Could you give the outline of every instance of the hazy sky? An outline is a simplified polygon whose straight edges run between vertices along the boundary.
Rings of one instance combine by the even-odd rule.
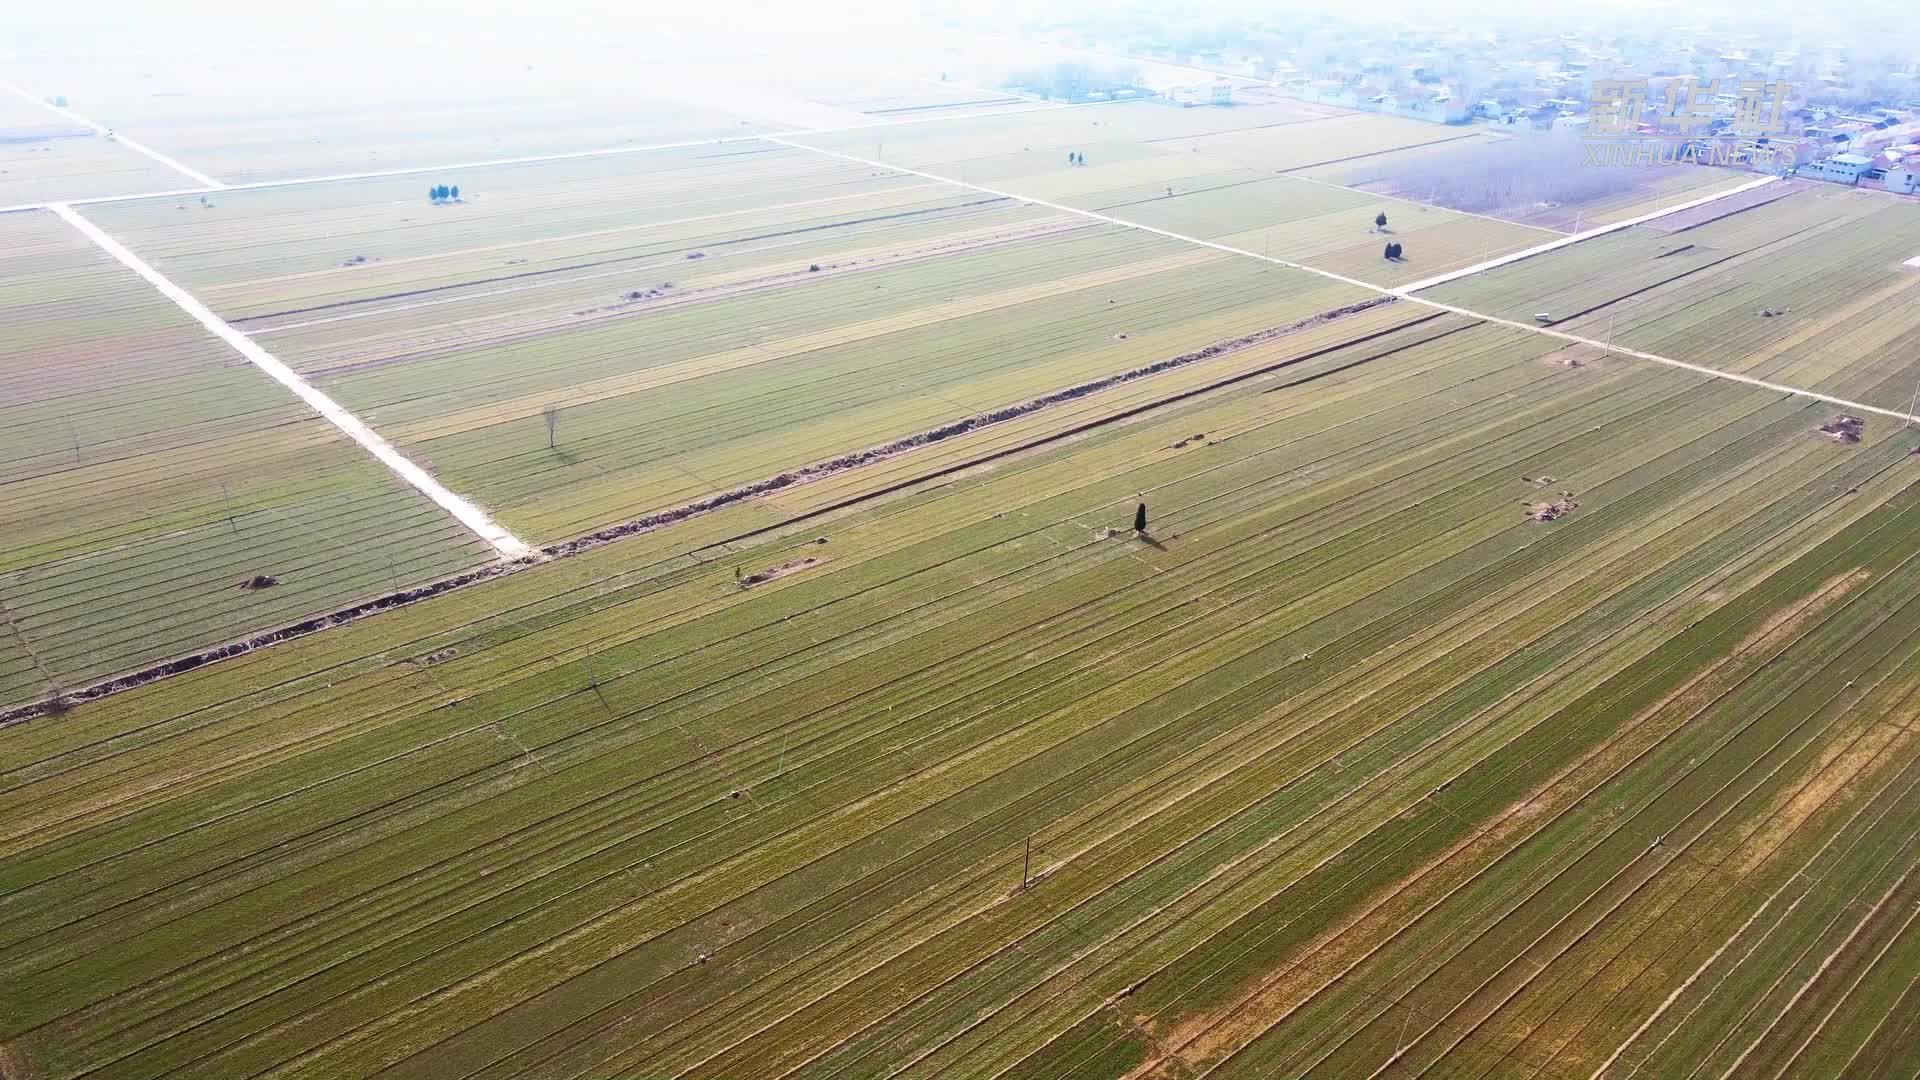
[[[601,83],[638,64],[659,64],[678,76],[690,64],[700,80],[807,70],[904,67],[922,73],[943,67],[942,54],[957,51],[938,29],[944,16],[959,15],[978,33],[1011,35],[1040,18],[1108,23],[1146,13],[1173,31],[1240,17],[1283,23],[1290,14],[1347,10],[1308,0],[735,0],[719,4],[633,0],[327,0],[317,4],[228,0],[93,0],[74,3],[16,3],[0,23],[0,77],[67,94],[82,77],[144,78],[158,83],[192,77],[229,79],[234,93],[298,84],[352,98],[357,90],[374,97],[412,79],[486,80],[531,71],[553,78],[588,74]],[[1579,27],[1657,33],[1663,28],[1711,22],[1734,29],[1751,28],[1762,43],[1784,48],[1809,44],[1776,27],[1797,19],[1830,43],[1851,44],[1878,54],[1920,55],[1920,25],[1906,0],[1858,0],[1814,7],[1771,0],[1609,0],[1603,5],[1543,8],[1534,0],[1375,0],[1355,15],[1388,30],[1399,24],[1456,26],[1524,16],[1546,31]],[[972,38],[965,43],[977,73],[988,69]]]

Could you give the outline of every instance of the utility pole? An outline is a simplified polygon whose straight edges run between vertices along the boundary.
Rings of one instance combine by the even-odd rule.
[[[1023,892],[1028,888],[1030,880],[1031,838],[1030,835],[1025,842],[1025,851],[1023,859],[1022,888]]]

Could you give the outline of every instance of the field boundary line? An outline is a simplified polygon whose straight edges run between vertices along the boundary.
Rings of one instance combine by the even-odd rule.
[[[1259,259],[1273,264],[1304,271],[1380,294],[1397,295],[1392,289],[1337,273],[1209,240],[1054,201],[978,184],[902,165],[793,141],[794,137],[812,134],[807,131],[758,136],[761,140],[874,168],[882,168],[927,179],[942,181],[1000,197],[1083,217],[1108,224],[1133,229],[1224,252]]]
[[[119,144],[202,184],[202,190],[218,190],[227,187],[225,183],[207,174],[192,168],[169,156],[136,141],[117,134],[105,125],[81,115],[67,108],[36,96],[20,86],[10,83],[0,84],[19,97],[81,125],[112,142]],[[10,207],[6,210],[34,208],[30,205],[25,207]]]
[[[47,207],[100,248],[143,279],[263,372],[294,393],[298,398],[406,482],[492,546],[503,557],[511,559],[532,555],[532,549],[474,504],[449,489],[400,452],[356,416],[316,388],[248,336],[226,322],[197,299],[66,204],[56,203]]]
[[[1483,271],[1517,262],[1593,238],[1615,232],[1765,186],[1778,180],[1773,176],[1764,176],[1718,192],[1576,233],[1566,235],[1552,241],[1397,287],[1394,291],[1401,295],[1407,295]]]
[[[765,135],[763,140],[876,168],[885,168],[928,179],[940,180],[993,195],[1152,234],[1301,271],[1366,290],[1513,329],[1517,329],[1779,393],[1803,397],[1908,422],[1920,421],[1920,416],[1654,354],[1412,295],[1413,291],[1438,283],[1439,277],[1394,289],[1309,265],[1053,201],[1011,192],[908,167],[797,142],[785,135]],[[1693,200],[1582,233],[1568,235],[1542,245],[1444,275],[1446,280],[1562,247],[1774,182],[1775,177],[1765,177],[1710,196]]]
[[[475,169],[624,155],[678,149],[751,143],[765,140],[770,135],[805,136],[869,130],[944,120],[976,119],[1118,104],[1124,102],[1082,102],[1074,103],[1036,103],[958,116],[911,116],[876,120],[868,124],[790,130],[782,132],[715,136],[696,139],[499,158],[235,183],[223,183],[116,135],[114,139],[162,161],[196,179],[206,181],[204,186],[25,203],[0,207],[0,213],[48,209],[57,204],[80,206],[199,194],[222,190],[234,192],[427,174],[462,169]],[[74,115],[74,119],[102,132],[107,129]],[[25,91],[9,86],[15,92],[44,105]]]
[[[1756,377],[1709,367],[1566,332],[1533,325],[1423,298],[1407,296],[1408,301],[1483,320],[1489,323],[1540,334],[1605,351],[1782,394],[1806,398],[1907,422],[1920,421],[1920,417],[1900,410],[1876,406],[1821,392],[1773,382]]]
[[[635,534],[650,532],[754,496],[766,494],[814,479],[808,470],[839,464],[832,472],[861,467],[1037,411],[1161,373],[1170,368],[1150,365],[1110,375],[1035,399],[958,420],[879,447],[840,456],[555,543],[526,553],[541,560],[569,558]],[[235,640],[185,653],[72,689],[58,699],[69,705],[94,700],[379,612],[471,585],[531,565],[532,558],[516,558],[395,592]],[[1007,446],[992,447],[924,474],[891,481],[874,490],[857,493],[706,544],[695,550],[705,551],[763,536],[1001,459],[1060,442],[1075,435],[1222,389],[1353,344],[1346,341],[1124,408],[1119,412],[1076,422],[1063,430],[1043,433]],[[1392,297],[1377,297],[1247,336],[1258,340],[1228,339],[1226,353],[1254,346],[1348,315],[1393,303]],[[0,729],[50,713],[49,698],[0,708]],[[1212,359],[1219,354],[1188,353],[1170,359],[1175,369]],[[1414,322],[1384,329],[1371,337],[1412,326]]]

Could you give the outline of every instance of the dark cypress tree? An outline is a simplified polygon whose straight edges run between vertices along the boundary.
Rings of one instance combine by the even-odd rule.
[[[1138,533],[1145,533],[1148,527],[1147,508],[1145,502],[1140,502],[1136,511],[1133,528]]]
[[[1383,210],[1377,216],[1375,220],[1376,227],[1384,229],[1387,224],[1387,217]]]
[[[429,195],[430,201],[439,202],[439,190],[437,186],[430,188]]]
[[[450,194],[450,198],[457,201],[460,197],[460,190],[458,185],[453,185],[449,190]]]
[[[1385,245],[1383,257],[1388,260],[1392,260],[1395,256],[1395,245],[1390,242]]]

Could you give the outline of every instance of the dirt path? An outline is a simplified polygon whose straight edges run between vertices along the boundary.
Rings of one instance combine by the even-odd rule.
[[[451,491],[342,406],[305,381],[286,364],[219,317],[198,300],[66,204],[53,204],[49,208],[109,255],[141,277],[208,330],[289,391],[405,481],[490,544],[502,557],[512,559],[531,555],[532,549],[468,500]]]
[[[135,141],[116,134],[109,128],[70,110],[35,96],[23,88],[12,84],[0,84],[5,89],[24,99],[94,131],[98,135],[176,171],[202,185],[204,190],[222,190],[228,185],[211,176],[193,169],[174,159]]]
[[[1309,273],[1375,293],[1404,298],[1413,303],[1511,328],[1554,338],[1779,393],[1803,397],[1905,421],[1920,421],[1918,416],[1641,351],[1411,295],[1418,290],[1577,243],[1777,181],[1772,177],[1764,177],[1723,191],[1556,240],[1395,289],[1301,263],[1064,204],[979,185],[924,171],[796,142],[785,136],[763,136],[772,142],[869,166],[931,179],[943,179],[952,184],[1128,228]]]
[[[1393,290],[1401,295],[1406,295],[1487,270],[1506,265],[1588,240],[1703,206],[1724,199],[1744,194],[1766,185],[1777,183],[1777,177],[1766,176],[1705,196],[1594,228],[1560,237],[1548,242],[1404,285]]]

